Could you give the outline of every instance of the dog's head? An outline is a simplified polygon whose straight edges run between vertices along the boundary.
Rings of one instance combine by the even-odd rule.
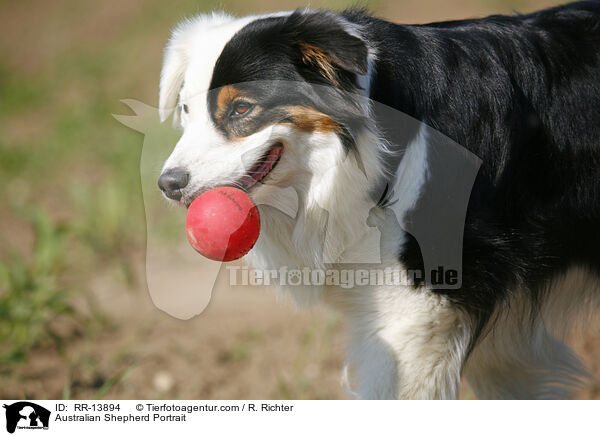
[[[160,85],[160,113],[163,120],[174,112],[174,122],[183,129],[183,134],[164,166],[159,185],[166,197],[187,206],[203,191],[219,185],[237,185],[247,190],[259,202],[263,183],[308,190],[315,177],[319,177],[357,150],[357,140],[368,121],[368,110],[361,100],[361,89],[365,84],[373,51],[369,48],[360,27],[333,13],[317,11],[297,11],[270,15],[237,19],[224,15],[213,14],[186,21],[176,29],[166,49]]]

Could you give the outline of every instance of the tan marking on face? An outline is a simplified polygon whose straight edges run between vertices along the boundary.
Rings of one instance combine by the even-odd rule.
[[[299,42],[300,49],[302,53],[302,59],[304,63],[317,65],[326,78],[336,85],[339,85],[333,64],[333,60],[324,52],[319,48],[311,44],[303,42]]]
[[[339,124],[329,116],[324,114],[313,108],[301,106],[291,106],[286,108],[286,111],[290,117],[288,121],[292,123],[298,129],[305,132],[311,132],[315,131],[323,133],[327,133],[334,132],[339,130]]]
[[[243,95],[242,91],[236,88],[232,85],[228,85],[221,88],[218,93],[216,101],[217,103],[216,114],[216,119],[221,120],[224,116],[227,110],[229,104],[235,99]]]

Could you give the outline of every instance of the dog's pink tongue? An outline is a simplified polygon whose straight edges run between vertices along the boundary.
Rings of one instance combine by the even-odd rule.
[[[266,156],[259,161],[255,165],[242,179],[241,182],[247,190],[263,179],[273,168],[277,162],[283,150],[283,146],[276,146],[271,148]]]

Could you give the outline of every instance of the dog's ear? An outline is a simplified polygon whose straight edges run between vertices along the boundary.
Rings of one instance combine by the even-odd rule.
[[[192,41],[195,29],[202,28],[207,22],[221,22],[228,18],[223,14],[213,14],[211,15],[200,15],[192,19],[182,21],[172,32],[168,43],[165,48],[160,79],[159,104],[159,115],[162,123],[169,117],[176,107],[180,91],[183,85],[185,72],[189,63],[189,59]],[[177,122],[176,116],[173,121],[175,125]]]
[[[285,30],[291,43],[295,46],[299,55],[299,62],[316,67],[324,77],[335,83],[337,78],[336,70],[340,69],[355,74],[363,75],[367,73],[369,49],[359,27],[347,21],[342,17],[333,13],[322,11],[295,11],[286,19]]]
[[[178,96],[183,84],[185,70],[188,62],[185,49],[174,36],[166,47],[165,50],[160,79],[159,104],[159,114],[161,122],[165,121],[171,114],[174,110],[177,104]]]
[[[170,39],[165,49],[160,80],[159,105],[159,113],[161,121],[166,120],[176,107],[179,94],[183,85],[184,81],[185,72],[189,63],[194,38],[198,36],[198,31],[230,22],[234,18],[224,13],[218,12],[214,12],[209,14],[202,14],[197,16],[192,19],[187,19],[181,22],[173,31]],[[173,122],[177,123],[177,110]]]

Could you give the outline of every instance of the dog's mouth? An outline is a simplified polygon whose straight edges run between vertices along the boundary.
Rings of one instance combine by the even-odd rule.
[[[258,183],[265,179],[271,171],[275,168],[283,153],[283,144],[279,143],[275,143],[260,157],[248,171],[248,172],[234,182],[229,185],[248,191]],[[204,192],[205,190],[198,192],[192,197],[183,201],[186,207],[190,206],[194,199]]]
[[[280,143],[276,143],[267,150],[255,163],[248,172],[234,183],[234,186],[243,188],[248,191],[259,182],[260,182],[275,168],[281,157],[283,152],[283,145]]]

